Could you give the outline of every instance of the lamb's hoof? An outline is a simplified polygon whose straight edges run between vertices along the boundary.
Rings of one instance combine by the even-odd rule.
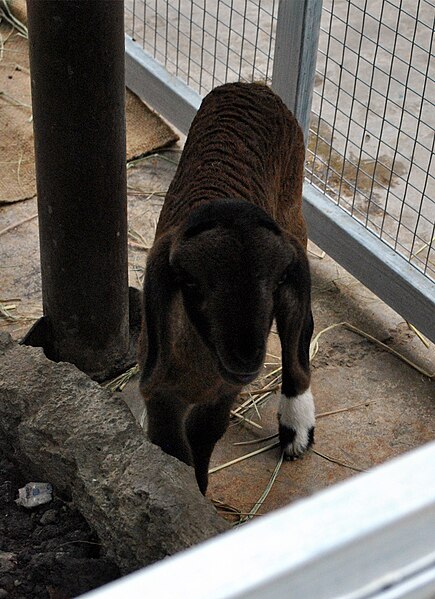
[[[283,425],[280,422],[279,427],[279,435],[280,443],[285,459],[293,461],[302,456],[314,443],[314,428],[296,430]]]

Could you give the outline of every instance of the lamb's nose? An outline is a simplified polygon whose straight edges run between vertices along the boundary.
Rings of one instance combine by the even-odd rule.
[[[254,348],[250,347],[236,347],[233,351],[234,362],[235,362],[234,366],[237,366],[237,371],[243,374],[251,374],[258,371],[261,365],[264,351],[263,346],[258,346]]]

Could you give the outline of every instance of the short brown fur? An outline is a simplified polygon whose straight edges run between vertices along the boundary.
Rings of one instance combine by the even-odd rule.
[[[154,244],[148,259],[144,288],[144,316],[139,358],[142,372],[140,387],[147,404],[149,437],[165,451],[194,466],[200,490],[206,492],[208,465],[213,448],[228,426],[231,405],[245,383],[251,381],[261,365],[272,320],[276,319],[283,349],[283,392],[291,396],[307,389],[310,380],[307,349],[312,330],[309,269],[305,251],[307,239],[301,204],[304,163],[303,134],[297,122],[278,97],[264,85],[236,83],[215,88],[204,100],[192,124],[177,171],[168,191],[158,224]]]
[[[198,113],[192,123],[187,141],[175,176],[168,190],[156,233],[156,239],[173,227],[178,227],[198,203],[224,197],[244,199],[262,208],[275,219],[284,231],[295,236],[306,248],[307,238],[305,222],[302,213],[302,190],[304,175],[305,152],[303,134],[298,122],[279,97],[264,85],[237,83],[218,87],[205,97]]]

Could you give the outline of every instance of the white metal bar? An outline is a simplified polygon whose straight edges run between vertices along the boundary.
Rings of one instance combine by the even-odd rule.
[[[156,597],[160,599],[300,599],[355,599],[382,598],[433,599],[435,593],[435,442],[338,485],[216,538],[86,595],[90,599],[106,599]]]
[[[202,97],[178,78],[172,75],[159,63],[126,34],[125,38],[126,60],[126,85],[130,89],[144,101],[181,131],[182,133],[187,134],[191,123],[202,101]]]
[[[304,137],[307,142],[312,99],[312,94],[315,72],[322,6],[322,0],[281,0],[278,9],[275,48],[272,77],[272,87],[296,117],[304,132]]]
[[[304,213],[308,226],[309,238],[408,321],[435,343],[435,284],[386,244],[378,238],[360,223],[324,195],[311,184],[306,182],[303,189]]]
[[[413,576],[410,579],[404,580],[402,584],[395,585],[393,588],[389,588],[379,593],[377,599],[401,599],[405,597],[408,599],[434,599],[435,595],[434,591],[435,585],[435,568],[431,568],[421,572],[421,574]]]

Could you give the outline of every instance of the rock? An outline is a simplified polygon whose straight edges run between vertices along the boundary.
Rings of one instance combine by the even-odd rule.
[[[0,573],[4,573],[9,572],[15,569],[17,561],[17,557],[15,553],[9,552],[0,551]]]
[[[41,516],[40,520],[40,524],[45,525],[49,524],[53,524],[57,519],[57,511],[53,509],[49,509]]]
[[[33,535],[34,539],[35,537],[40,541],[44,541],[57,537],[58,533],[58,527],[52,524],[48,524],[41,528],[35,529],[36,534]]]
[[[30,482],[18,490],[20,496],[16,500],[17,504],[29,509],[33,508],[52,501],[52,486],[50,483],[34,482]]]
[[[11,482],[9,481],[5,481],[4,483],[0,485],[0,502],[4,503],[8,503],[12,501],[12,497]]]
[[[7,598],[9,594],[5,589],[1,588],[0,589],[0,599],[5,599]]]
[[[150,443],[124,403],[70,364],[50,362],[44,355],[41,349],[16,345],[5,333],[0,333],[0,448],[7,456],[13,446],[15,450],[14,456],[35,480],[49,480],[53,485],[55,493],[70,497],[99,537],[107,556],[115,561],[122,572],[126,573],[175,553],[227,529],[229,525],[217,515],[213,506],[198,490],[193,470]]]

